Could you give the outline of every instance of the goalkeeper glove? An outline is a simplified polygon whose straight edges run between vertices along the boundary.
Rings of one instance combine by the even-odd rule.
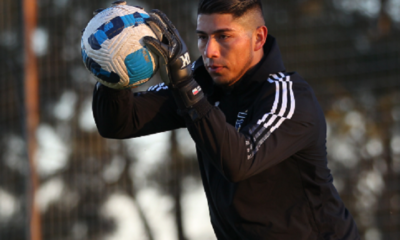
[[[159,39],[152,38],[148,36],[144,37],[144,42],[148,49],[159,56],[160,61],[160,68],[162,79],[172,90],[176,102],[181,110],[187,110],[191,108],[205,96],[201,88],[192,76],[191,63],[188,51],[186,45],[177,30],[165,14],[158,10],[153,10],[149,13],[151,18],[147,20],[147,23]]]

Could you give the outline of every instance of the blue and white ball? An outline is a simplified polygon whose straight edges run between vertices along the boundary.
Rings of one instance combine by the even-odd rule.
[[[155,34],[146,24],[146,20],[150,16],[143,9],[127,5],[116,5],[100,12],[92,18],[83,32],[81,42],[81,50],[84,63],[86,67],[96,78],[99,82],[111,88],[119,89],[136,87],[148,81],[154,75],[158,68],[158,60],[157,56],[149,51],[145,46],[142,39],[145,36],[150,36],[156,38]]]

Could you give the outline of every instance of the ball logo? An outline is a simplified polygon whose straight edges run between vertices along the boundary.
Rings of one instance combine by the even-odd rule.
[[[182,62],[182,68],[184,68],[190,64],[191,63],[189,54],[188,53],[187,51],[184,55],[180,56],[180,58]]]
[[[198,86],[192,90],[192,94],[195,96],[202,90],[200,86]]]

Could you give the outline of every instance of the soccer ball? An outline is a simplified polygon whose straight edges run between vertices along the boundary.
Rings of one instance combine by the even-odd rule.
[[[94,16],[83,31],[81,41],[81,50],[83,61],[86,67],[96,78],[101,83],[108,87],[116,89],[133,88],[145,83],[154,75],[158,68],[158,57],[147,49],[144,44],[142,38],[147,35],[156,38],[154,33],[146,23],[146,19],[150,17],[142,8],[125,5],[114,5],[114,6],[103,10]]]

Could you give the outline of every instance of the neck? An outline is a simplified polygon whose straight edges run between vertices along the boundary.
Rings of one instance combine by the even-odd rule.
[[[247,69],[237,80],[230,83],[229,84],[228,86],[232,86],[233,85],[238,81],[243,78],[246,74],[252,71],[255,67],[262,59],[264,55],[264,51],[262,47],[259,51],[255,52],[255,54],[252,60]]]
[[[255,55],[253,60],[254,60],[250,68],[249,69],[249,70],[255,66],[260,62],[264,55],[264,51],[262,47],[261,49],[255,52]]]

